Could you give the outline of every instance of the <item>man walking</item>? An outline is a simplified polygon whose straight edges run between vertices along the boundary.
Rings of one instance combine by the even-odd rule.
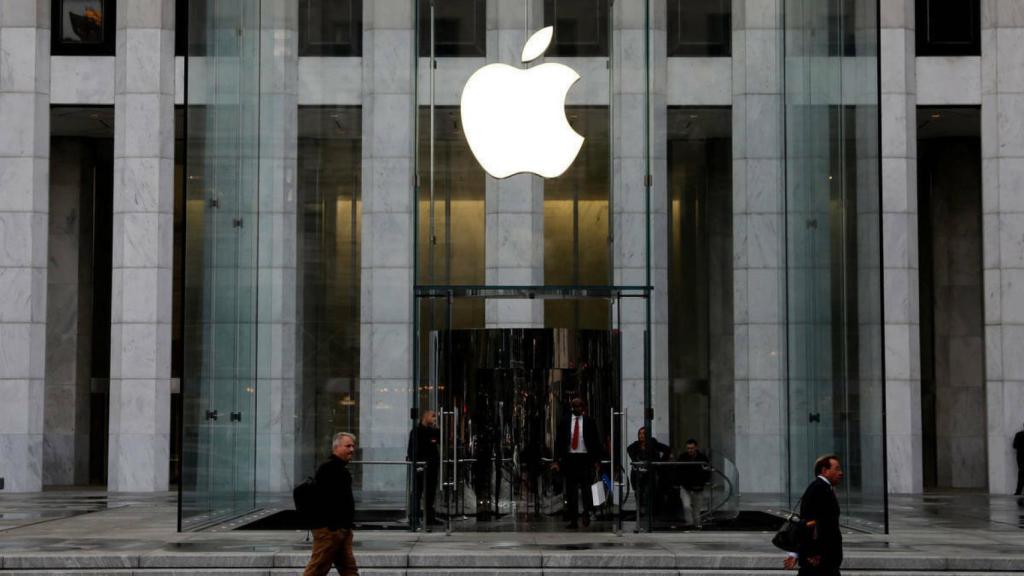
[[[347,467],[353,456],[356,448],[356,436],[343,432],[335,435],[332,442],[332,453],[329,459],[319,467],[315,475],[315,483],[320,504],[318,513],[313,523],[313,534],[314,540],[311,558],[304,571],[304,576],[322,576],[328,574],[333,564],[340,576],[358,576],[358,570],[352,549],[354,505],[351,475]]]
[[[711,472],[707,456],[700,451],[696,439],[691,438],[686,441],[686,450],[678,456],[677,460],[684,464],[679,471],[679,478],[682,491],[684,514],[688,523],[692,526],[700,528],[702,524],[701,514],[705,506],[704,490],[710,479]]]
[[[561,422],[556,434],[556,461],[553,468],[563,474],[567,505],[568,529],[578,529],[579,497],[581,491],[583,496],[583,524],[586,528],[590,523],[590,515],[593,508],[591,492],[591,485],[596,471],[600,464],[601,446],[600,439],[595,420],[585,415],[585,402],[580,398],[574,398],[571,402],[571,414]]]
[[[814,464],[814,472],[816,476],[805,491],[801,499],[800,518],[804,526],[804,533],[796,558],[787,558],[786,567],[790,568],[799,563],[799,576],[839,576],[843,557],[842,538],[839,522],[840,508],[835,490],[840,484],[844,475],[838,458],[831,454],[820,457]]]
[[[436,413],[432,410],[426,410],[423,414],[418,425],[411,430],[407,448],[407,461],[414,462],[414,477],[413,506],[418,510],[422,497],[424,501],[425,521],[426,526],[441,524],[435,518],[435,502],[440,464],[440,455],[439,451],[440,433],[436,426]]]

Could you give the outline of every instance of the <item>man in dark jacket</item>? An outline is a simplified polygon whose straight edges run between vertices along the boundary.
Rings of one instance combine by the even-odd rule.
[[[432,410],[425,410],[419,422],[410,432],[407,449],[406,461],[422,463],[422,468],[418,465],[415,469],[413,492],[413,506],[418,509],[422,496],[424,501],[425,521],[427,525],[434,525],[441,524],[435,518],[435,503],[440,465],[440,455],[439,451],[440,433],[436,426],[436,413]]]
[[[696,439],[691,438],[686,441],[686,450],[677,456],[677,461],[685,463],[679,467],[679,483],[683,489],[682,493],[684,512],[687,521],[691,525],[699,528],[702,524],[701,513],[707,505],[704,490],[711,477],[711,471],[708,457],[700,450]]]
[[[571,414],[562,420],[556,432],[555,461],[553,468],[563,474],[567,507],[568,529],[578,529],[579,497],[581,491],[583,496],[583,526],[589,526],[591,512],[593,508],[591,488],[596,472],[600,465],[602,451],[601,438],[595,420],[585,414],[585,402],[579,398],[574,398],[571,402]]]
[[[825,455],[816,461],[814,467],[815,478],[810,484],[802,496],[800,508],[800,518],[804,525],[804,535],[801,540],[796,560],[800,567],[799,574],[803,576],[839,576],[843,556],[842,537],[839,523],[840,511],[839,502],[834,490],[840,485],[844,475],[838,458],[834,455]],[[792,560],[788,560],[786,566],[792,565]]]
[[[1013,448],[1016,452],[1016,459],[1018,472],[1016,488],[1014,494],[1017,495],[1022,495],[1022,489],[1024,489],[1024,429],[1015,434],[1013,442]]]
[[[356,448],[356,437],[348,433],[339,433],[334,436],[332,443],[332,455],[316,470],[315,483],[320,504],[319,512],[313,522],[313,534],[314,540],[311,558],[304,571],[304,576],[320,576],[328,574],[332,564],[341,576],[358,576],[358,570],[352,550],[354,506],[351,475],[347,467],[353,456]]]

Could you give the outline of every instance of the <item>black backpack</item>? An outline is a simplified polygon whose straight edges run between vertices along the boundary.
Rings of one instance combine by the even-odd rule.
[[[317,504],[317,486],[314,477],[308,476],[305,480],[296,486],[293,490],[293,499],[296,511],[303,520],[308,522],[313,519]]]

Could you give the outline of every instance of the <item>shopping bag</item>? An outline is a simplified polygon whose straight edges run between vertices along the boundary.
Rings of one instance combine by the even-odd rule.
[[[604,483],[600,480],[591,485],[592,498],[592,502],[595,507],[603,505],[606,500],[607,495]]]

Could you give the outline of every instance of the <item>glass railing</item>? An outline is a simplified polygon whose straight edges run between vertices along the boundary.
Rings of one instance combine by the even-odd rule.
[[[635,461],[630,464],[630,477],[623,509],[623,516],[633,516],[635,520],[635,531],[662,530],[698,530],[715,525],[731,523],[739,515],[738,473],[734,463],[724,457],[719,467],[707,462],[681,462],[667,461],[661,462]]]

